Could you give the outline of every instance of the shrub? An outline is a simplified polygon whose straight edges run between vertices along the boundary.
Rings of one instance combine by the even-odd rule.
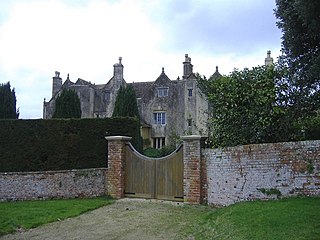
[[[136,119],[130,118],[109,118],[105,119],[82,119],[20,120],[0,120],[0,172],[25,171],[33,171],[56,170],[75,169],[107,167],[107,142],[104,137],[107,135],[120,135],[133,137],[132,144],[136,147],[142,143],[138,134],[139,130],[139,123]]]

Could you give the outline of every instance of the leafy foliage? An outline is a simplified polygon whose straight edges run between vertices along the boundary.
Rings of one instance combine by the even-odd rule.
[[[143,154],[146,156],[153,158],[160,158],[161,156],[160,150],[155,148],[149,147],[151,148],[147,148],[143,150]]]
[[[53,118],[81,118],[81,107],[80,100],[76,92],[72,90],[68,89],[63,89],[62,93],[57,98],[55,104],[55,110],[53,116]]]
[[[274,67],[256,67],[251,70],[245,69],[241,71],[235,70],[228,76],[224,76],[217,78],[207,80],[198,76],[198,82],[200,87],[206,95],[211,107],[211,120],[209,124],[213,130],[211,138],[214,146],[230,146],[244,144],[258,143],[282,140],[282,135],[279,135],[278,128],[282,123],[282,119],[283,111],[280,107],[276,105],[277,95],[277,87],[275,83],[276,73]]]
[[[256,67],[251,70],[245,69],[241,71],[235,70],[228,76],[206,80],[198,75],[198,82],[199,86],[207,97],[212,107],[210,126],[212,130],[211,140],[214,146],[230,146],[242,144],[311,139],[320,139],[319,127],[320,107],[320,2],[316,0],[277,0],[275,13],[278,19],[277,25],[283,32],[282,42],[283,54],[275,65],[271,67]]]
[[[277,0],[276,5],[275,14],[278,19],[277,26],[283,31],[282,42],[282,47],[283,54],[279,59],[279,67],[288,72],[282,80],[282,88],[284,95],[287,100],[288,110],[291,118],[298,122],[303,122],[307,118],[319,116],[320,102],[320,18],[319,14],[320,10],[320,2],[317,0]]]
[[[297,75],[298,84],[305,85],[312,88],[319,83],[320,69],[320,18],[319,14],[320,10],[320,2],[317,0],[277,0],[276,5],[275,14],[278,19],[277,26],[283,31],[282,42],[284,55],[283,57],[292,73]]]
[[[9,81],[8,83],[4,84],[0,84],[0,119],[18,119],[19,115],[19,111],[17,111],[16,106],[16,99],[15,92],[14,88],[12,91],[11,88]]]
[[[158,158],[167,156],[169,155],[176,150],[176,149],[174,145],[166,145],[168,146],[164,146],[161,148],[160,149],[152,148],[151,147],[143,150],[143,154],[146,156],[154,158]]]
[[[280,197],[282,195],[281,191],[275,188],[265,189],[267,188],[258,188],[260,189],[256,189],[264,194],[269,196],[270,195],[277,195],[277,197]]]

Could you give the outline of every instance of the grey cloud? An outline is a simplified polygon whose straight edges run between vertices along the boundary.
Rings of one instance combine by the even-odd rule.
[[[197,49],[204,52],[209,51],[218,53],[229,52],[236,52],[240,54],[247,52],[251,52],[265,46],[273,46],[280,43],[280,33],[275,24],[276,19],[273,13],[273,9],[276,3],[269,1],[234,1],[227,3],[200,3],[196,5],[191,5],[192,1],[175,1],[162,6],[154,18],[161,23],[162,28],[165,33],[166,43],[166,47],[168,51],[173,50]]]

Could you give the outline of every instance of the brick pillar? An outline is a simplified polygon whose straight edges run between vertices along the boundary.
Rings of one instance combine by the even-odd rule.
[[[197,135],[191,135],[189,136],[182,136],[183,144],[184,179],[183,181],[184,189],[184,201],[188,203],[195,204],[201,204],[201,151],[200,142],[201,136]]]
[[[125,173],[125,167],[126,147],[126,143],[131,140],[131,137],[119,136],[110,136],[105,138],[108,142],[108,165],[107,186],[107,190],[109,195],[115,198],[120,198],[124,197]]]

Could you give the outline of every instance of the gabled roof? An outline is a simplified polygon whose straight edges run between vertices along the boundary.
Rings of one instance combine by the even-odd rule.
[[[113,76],[104,86],[105,89],[109,88],[112,84],[113,80],[114,82],[115,77]],[[123,79],[121,80],[123,85],[127,84],[125,80]]]
[[[152,90],[154,86],[168,86],[168,85],[176,82],[169,79],[167,75],[165,74],[164,69],[165,68],[162,68],[162,72],[158,78],[153,82],[138,82],[128,83],[128,85],[132,85],[132,86],[135,91],[137,99],[138,98],[142,98],[146,96],[150,95],[150,91],[151,91],[153,95],[153,90]]]
[[[156,85],[166,85],[171,82],[171,81],[165,73],[164,70],[164,68],[162,68],[162,72],[155,82],[153,83]]]
[[[93,85],[91,83],[87,81],[80,78],[79,77],[75,84],[78,85]]]
[[[210,78],[216,79],[222,76],[219,72],[218,70],[218,66],[216,66],[216,70],[214,74],[212,74]]]
[[[196,79],[196,77],[195,73],[192,72],[186,79],[189,79],[187,80],[192,79]]]
[[[62,87],[63,88],[73,85],[75,84],[69,79],[69,75],[68,73],[67,78],[63,84]]]

